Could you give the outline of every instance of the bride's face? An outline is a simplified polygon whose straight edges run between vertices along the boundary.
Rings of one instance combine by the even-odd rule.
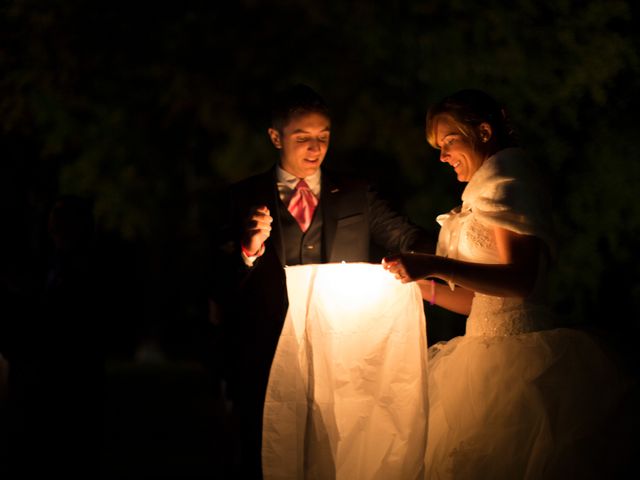
[[[440,160],[452,166],[457,175],[458,182],[468,182],[484,161],[484,155],[475,148],[471,139],[463,134],[449,117],[443,115],[437,119],[435,131],[436,144],[440,151]]]

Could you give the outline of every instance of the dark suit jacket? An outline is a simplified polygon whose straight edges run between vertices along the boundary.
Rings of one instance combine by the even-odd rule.
[[[224,307],[226,359],[231,367],[228,373],[230,392],[234,400],[243,410],[255,412],[256,421],[260,421],[270,368],[288,306],[285,271],[283,267],[284,245],[278,212],[279,198],[274,167],[266,172],[241,181],[231,187],[231,218],[228,224],[227,241],[223,243],[226,254],[226,274],[217,276],[223,281],[216,289],[219,301]],[[366,182],[333,174],[323,170],[321,188],[323,261],[327,263],[338,262],[370,262],[370,243],[374,242],[389,252],[413,250],[433,252],[433,246],[425,232],[391,209]],[[267,205],[274,220],[270,237],[266,242],[264,254],[249,268],[242,262],[239,244],[243,222],[251,208],[260,205]]]

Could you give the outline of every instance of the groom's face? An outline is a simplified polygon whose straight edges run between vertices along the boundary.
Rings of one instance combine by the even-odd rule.
[[[330,119],[321,113],[310,112],[294,116],[281,131],[274,129],[269,129],[269,135],[274,146],[280,150],[280,167],[299,178],[304,178],[310,176],[320,168],[328,149],[330,137]]]

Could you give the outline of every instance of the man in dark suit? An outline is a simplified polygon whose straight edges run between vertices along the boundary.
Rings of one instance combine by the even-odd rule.
[[[225,305],[224,329],[229,390],[240,425],[243,463],[251,470],[242,474],[253,478],[261,478],[260,461],[263,405],[270,369],[288,306],[285,265],[343,262],[371,262],[370,241],[390,252],[414,250],[433,251],[433,246],[425,232],[391,209],[366,182],[326,172],[320,168],[329,147],[330,133],[330,118],[328,109],[322,98],[308,86],[298,85],[287,90],[277,97],[272,113],[272,123],[268,133],[272,143],[279,152],[279,162],[268,171],[241,181],[231,187],[232,213],[226,250],[227,268],[231,268],[233,280],[227,274],[217,289],[218,303]],[[301,210],[307,210],[306,223],[299,224],[295,216]],[[312,205],[291,207],[305,195]]]

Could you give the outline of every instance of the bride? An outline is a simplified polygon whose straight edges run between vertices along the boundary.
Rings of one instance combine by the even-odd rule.
[[[460,206],[437,218],[441,228],[436,255],[412,253],[393,255],[382,261],[385,267],[403,282],[418,280],[425,301],[468,316],[465,335],[435,345],[429,349],[429,425],[425,466],[428,479],[505,479],[614,478],[632,456],[632,442],[624,442],[635,429],[623,415],[628,384],[622,372],[593,337],[575,329],[554,328],[552,315],[545,307],[545,274],[554,253],[549,196],[537,175],[535,165],[522,149],[518,148],[504,110],[491,96],[479,90],[463,90],[446,98],[428,110],[426,132],[428,142],[440,152],[440,161],[451,166],[460,182],[467,182]]]

